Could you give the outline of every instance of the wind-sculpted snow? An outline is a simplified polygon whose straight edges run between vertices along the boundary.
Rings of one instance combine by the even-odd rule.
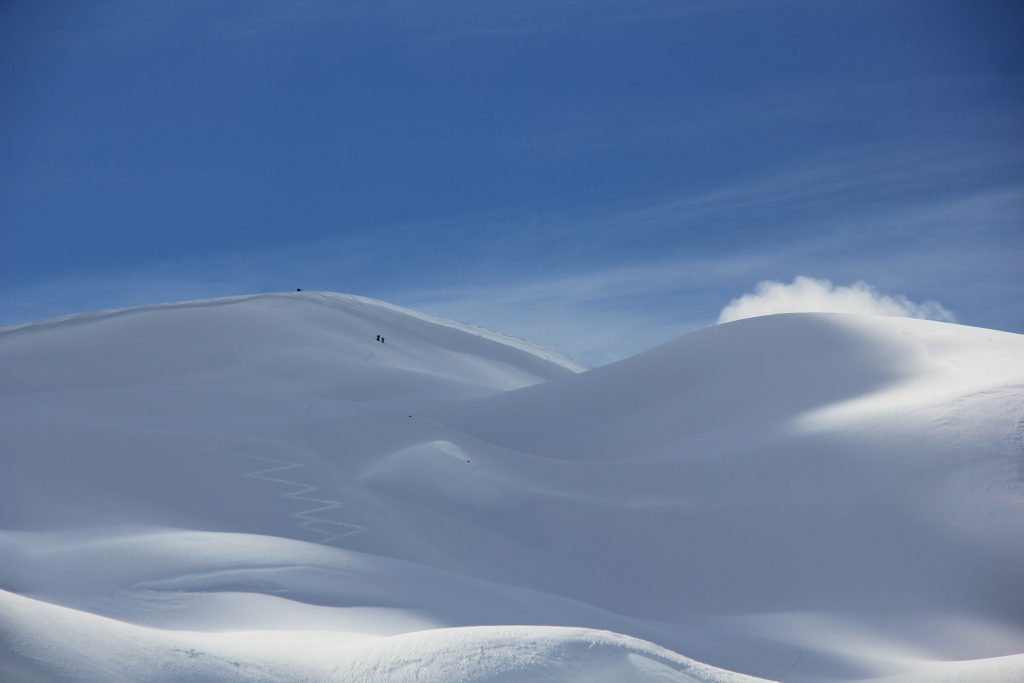
[[[0,480],[0,681],[721,681],[768,680],[1012,681],[1024,678],[1024,343],[1019,335],[918,320],[806,314],[750,319],[703,330],[631,359],[586,372],[549,350],[358,297],[304,292],[168,305],[71,317],[0,330],[0,428],[4,475]]]

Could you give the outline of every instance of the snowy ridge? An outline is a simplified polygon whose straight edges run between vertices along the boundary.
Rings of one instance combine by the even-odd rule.
[[[263,294],[250,294],[175,302],[168,302],[136,306],[112,308],[86,312],[75,313],[10,325],[0,326],[0,334],[27,330],[35,330],[69,323],[98,321],[117,316],[147,311],[188,307],[200,307],[225,305],[273,295]]]
[[[302,292],[126,310],[10,328],[0,333],[0,418],[5,476],[0,479],[0,679],[90,681],[536,681],[1012,681],[1024,678],[1024,448],[1024,338],[1018,335],[919,320],[812,314],[769,316],[708,328],[619,363],[581,373],[539,352],[359,297]]]
[[[111,683],[171,682],[185,680],[232,681],[329,680],[343,672],[343,680],[400,683],[447,683],[472,680],[511,681],[555,680],[576,683],[632,681],[665,681],[721,683],[753,683],[761,679],[720,671],[646,642],[605,631],[560,627],[487,626],[424,630],[372,640],[321,632],[278,632],[209,634],[177,630],[161,632],[39,602],[0,590],[0,631],[11,636],[30,657],[41,657],[48,674],[76,679],[84,666],[101,673]],[[57,638],[68,644],[75,663],[50,659],[36,648],[39,641]],[[114,646],[131,641],[132,647],[116,653]],[[35,671],[34,663],[18,662],[28,671]],[[13,665],[7,672],[20,675]]]
[[[482,327],[434,316],[386,302],[359,296],[329,292],[311,292],[323,297],[331,303],[352,301],[385,308],[400,314],[435,324],[453,328],[522,350],[578,373],[587,371],[589,367],[569,357],[554,349],[521,338],[492,331]]]
[[[391,311],[403,316],[458,330],[524,351],[578,373],[588,370],[587,366],[553,349],[530,341],[496,332],[480,327],[426,314],[383,301],[355,295],[321,291],[304,291],[292,293],[275,293],[242,295],[195,300],[184,302],[171,302],[135,307],[114,308],[85,313],[79,313],[0,327],[0,335],[23,330],[45,328],[69,323],[92,322],[117,316],[147,311],[193,307],[223,306],[250,300],[277,297],[301,297],[308,300],[319,301],[325,305],[342,307],[358,305],[380,308]]]

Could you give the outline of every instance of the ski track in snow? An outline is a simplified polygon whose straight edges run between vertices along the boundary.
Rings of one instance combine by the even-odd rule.
[[[295,488],[295,490],[277,494],[280,498],[316,504],[314,507],[290,513],[290,517],[298,521],[297,526],[305,530],[321,535],[315,542],[326,545],[331,544],[340,539],[366,532],[368,528],[360,525],[324,518],[318,514],[345,507],[343,502],[332,499],[310,497],[307,494],[320,490],[320,487],[281,477],[268,475],[302,469],[304,464],[262,456],[258,456],[216,448],[215,451],[251,460],[255,460],[270,464],[272,466],[242,474],[243,477],[275,483]],[[318,528],[318,525],[329,525],[338,529],[337,533]]]

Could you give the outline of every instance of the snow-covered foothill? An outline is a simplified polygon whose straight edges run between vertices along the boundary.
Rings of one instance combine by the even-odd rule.
[[[323,680],[436,681],[714,681],[989,680],[1024,679],[1024,337],[925,320],[820,314],[777,315],[717,325],[610,366],[587,370],[550,350],[360,297],[314,292],[295,292],[100,312],[0,329],[0,428],[4,475],[0,480],[0,679],[18,681]]]

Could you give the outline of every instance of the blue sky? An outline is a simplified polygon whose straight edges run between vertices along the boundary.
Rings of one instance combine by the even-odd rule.
[[[1018,2],[914,0],[431,2],[221,1],[47,2],[8,0],[0,12],[0,324],[106,307],[304,287],[363,294],[530,338],[599,364],[714,322],[723,306],[764,279],[827,278],[841,285],[863,279],[883,293],[939,302],[964,323],[1024,333],[1024,10]]]

